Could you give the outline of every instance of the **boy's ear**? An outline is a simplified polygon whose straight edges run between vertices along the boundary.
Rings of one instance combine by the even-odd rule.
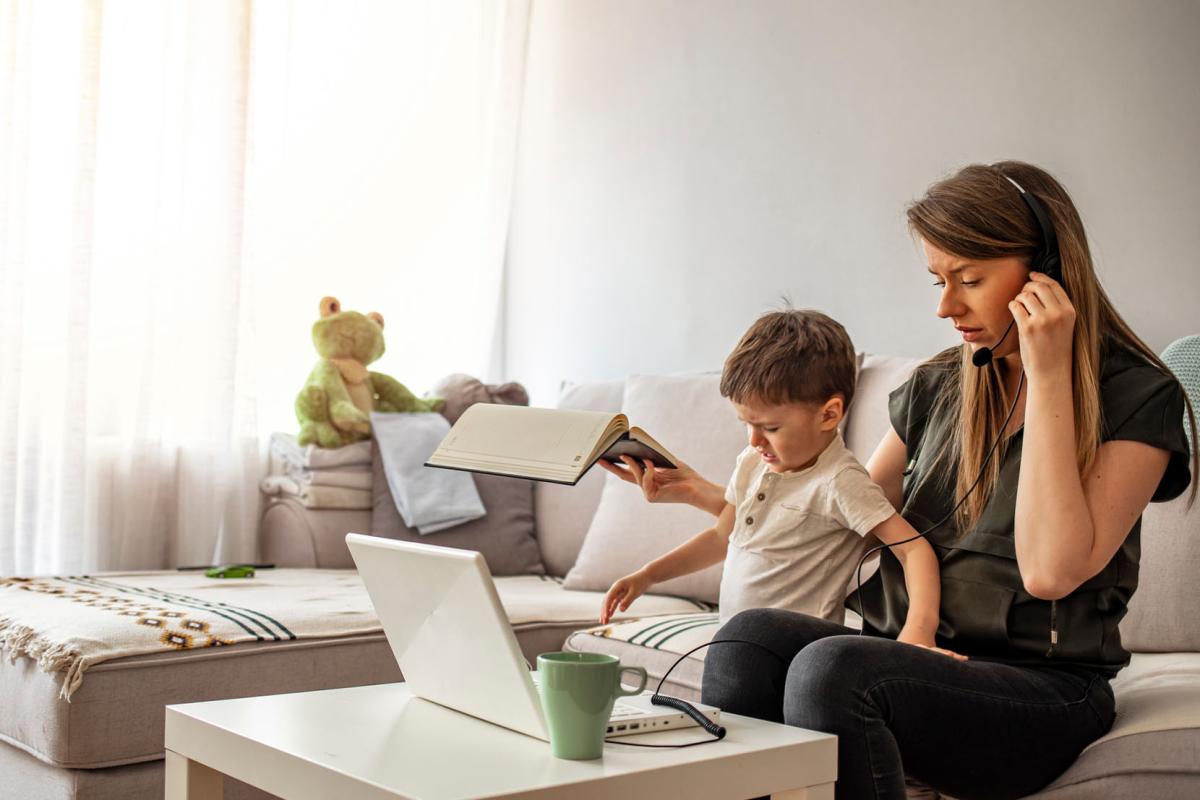
[[[821,409],[821,428],[826,431],[836,429],[843,419],[845,412],[844,398],[839,394],[832,397],[824,403]]]

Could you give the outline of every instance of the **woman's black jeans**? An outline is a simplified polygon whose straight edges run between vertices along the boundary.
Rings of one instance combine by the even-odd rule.
[[[862,636],[843,626],[788,611],[761,609],[739,613],[717,632],[713,639],[740,639],[765,645],[771,652],[749,644],[715,644],[706,655],[702,701],[730,712],[838,735],[837,798],[905,798],[904,773],[956,798],[1014,798],[1034,792],[1062,773],[1088,744],[1108,731],[1114,718],[1114,697],[1104,676],[1068,669],[1021,666],[977,660],[960,662],[933,651],[874,636]]]

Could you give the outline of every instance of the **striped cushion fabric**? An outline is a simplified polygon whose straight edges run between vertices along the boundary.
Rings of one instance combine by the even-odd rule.
[[[589,629],[586,633],[680,655],[711,640],[720,625],[717,612],[662,615]],[[692,657],[702,661],[708,648],[695,652]]]
[[[720,626],[718,614],[714,611],[653,616],[579,631],[569,636],[564,646],[568,651],[604,653],[617,656],[622,664],[646,667],[650,680],[647,687],[653,689],[680,656],[695,647],[710,641]],[[662,688],[665,693],[691,701],[699,700],[705,649],[684,659],[671,673]]]
[[[682,655],[711,640],[720,626],[717,611],[698,613],[682,613],[648,617],[586,629],[577,633],[612,640],[678,655]],[[862,626],[857,614],[847,609],[845,624],[856,629]],[[688,656],[702,662],[709,648],[704,648]]]

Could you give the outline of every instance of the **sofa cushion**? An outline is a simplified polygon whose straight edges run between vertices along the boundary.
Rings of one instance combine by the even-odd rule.
[[[544,565],[550,575],[564,576],[576,561],[600,498],[607,474],[601,468],[593,468],[586,473],[574,487],[537,481],[534,488],[537,537]],[[624,380],[578,384],[564,384],[558,403],[558,408],[615,412],[620,411],[624,392]]]
[[[164,795],[165,772],[162,760],[96,770],[78,770],[63,768],[48,764],[14,747],[0,746],[0,773],[3,777],[3,796],[7,798],[50,800],[161,800]],[[229,792],[231,779],[226,779],[222,800],[233,800],[234,795]],[[266,800],[271,796],[259,795]]]
[[[1103,748],[1110,742],[1125,737],[1166,730],[1191,730],[1200,734],[1200,653],[1139,653],[1133,655],[1129,666],[1122,670],[1112,682],[1117,706],[1117,718],[1110,732],[1091,745],[1091,749]],[[1200,775],[1200,760],[1195,765],[1196,772]]]
[[[170,704],[372,684],[402,679],[383,633],[326,639],[252,643],[116,659],[93,666],[69,702],[59,698],[63,673],[46,673],[29,657],[0,663],[0,739],[58,767],[96,768],[162,758],[165,705]]]
[[[888,394],[903,383],[921,360],[913,358],[862,354],[858,373],[854,400],[849,411],[844,437],[847,446],[864,466],[890,427],[888,404]]]
[[[1088,747],[1068,770],[1035,797],[1050,799],[1109,797],[1200,797],[1200,667],[1200,653],[1135,654],[1129,665],[1111,682],[1116,698],[1117,716],[1111,731]]]
[[[600,592],[575,591],[566,589],[562,580],[546,576],[516,576],[496,580],[498,593],[508,619],[515,629],[534,624],[570,622],[577,625],[576,629],[592,626],[598,618],[604,594]],[[629,621],[639,618],[641,614],[660,615],[672,613],[712,612],[712,606],[705,603],[659,594],[647,594],[638,600],[643,605],[640,613],[624,612],[616,614],[617,619]]]
[[[1192,800],[1200,796],[1200,774],[1195,770],[1200,749],[1200,732],[1172,730],[1145,734],[1122,739],[1105,749],[1085,751],[1061,777],[1031,797],[1040,800],[1096,800],[1100,798],[1152,798],[1156,800]]]
[[[732,472],[737,456],[745,447],[746,433],[730,403],[719,395],[719,373],[674,376],[633,376],[627,380],[622,408],[632,424],[642,427],[679,457],[708,478],[724,485]],[[715,523],[711,516],[692,507],[676,504],[647,504],[638,488],[607,474],[599,504],[576,563],[566,577],[567,588],[606,591],[615,580],[634,571]],[[718,600],[721,569],[719,565],[657,585],[654,591],[713,602]]]
[[[367,533],[371,530],[371,509],[314,509],[305,507],[296,497],[274,497],[267,500],[260,523],[259,540],[260,551],[263,561],[282,567],[341,569],[352,569],[354,564],[345,542],[345,535],[350,532]]]
[[[379,448],[375,448],[372,465],[374,477],[371,531],[374,535],[397,540],[479,551],[484,557],[492,574],[498,576],[541,574],[545,572],[534,531],[533,490],[532,483],[522,479],[480,474],[472,475],[486,512],[484,517],[425,536],[405,525],[397,509],[387,481]]]
[[[627,622],[618,622],[603,626],[595,626],[574,632],[565,640],[564,649],[580,652],[594,652],[615,655],[627,664],[645,666],[652,679],[647,685],[654,687],[679,656],[712,639],[719,627],[718,615],[714,613],[694,613],[648,616]],[[669,693],[685,699],[699,700],[704,660],[709,648],[705,648],[690,655],[673,670],[663,686]],[[861,629],[861,618],[847,610],[845,624],[856,630]]]
[[[718,615],[713,612],[648,616],[627,622],[619,622],[578,631],[567,637],[564,649],[576,652],[604,653],[618,657],[624,665],[645,667],[649,676],[648,688],[655,688],[671,666],[685,653],[711,640],[720,626]],[[703,663],[708,647],[686,657],[671,673],[663,685],[665,693],[691,701],[699,701],[703,672]]]
[[[1151,503],[1142,517],[1140,566],[1138,587],[1129,601],[1129,611],[1120,626],[1122,642],[1130,651],[1149,652],[1200,651],[1200,625],[1196,624],[1195,613],[1200,607],[1200,581],[1195,580],[1200,571],[1200,500],[1189,511],[1187,507],[1189,490],[1168,503]]]

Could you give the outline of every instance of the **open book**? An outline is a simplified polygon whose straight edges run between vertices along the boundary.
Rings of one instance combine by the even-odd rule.
[[[660,467],[675,468],[678,460],[643,430],[630,426],[626,416],[619,413],[539,408],[510,405],[477,403],[466,410],[454,425],[425,465],[574,485],[597,460],[619,461],[621,454],[648,460]]]

